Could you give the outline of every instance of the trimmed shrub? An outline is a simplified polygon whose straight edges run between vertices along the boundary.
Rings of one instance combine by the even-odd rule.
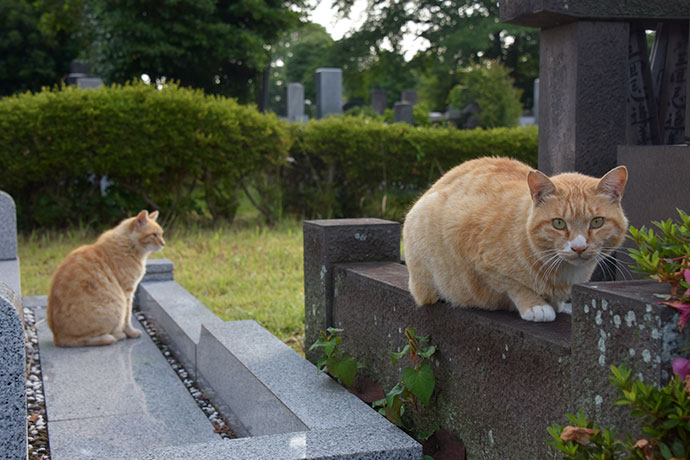
[[[215,218],[233,219],[238,187],[244,178],[271,164],[282,164],[286,159],[291,140],[287,124],[272,116],[259,113],[255,108],[240,105],[231,99],[206,95],[202,92],[170,85],[160,90],[141,84],[131,84],[86,91],[68,87],[0,99],[0,188],[11,194],[17,203],[20,226],[25,229],[40,226],[61,226],[77,222],[110,224],[143,208],[160,209],[165,222],[195,214],[206,214]],[[101,180],[107,176],[108,187],[102,191]]]
[[[538,141],[536,127],[484,130],[458,130],[454,128],[416,127],[401,123],[387,125],[379,121],[358,117],[344,117],[312,121],[297,129],[290,153],[292,166],[283,170],[284,202],[289,212],[310,218],[315,217],[322,218],[367,216],[401,219],[409,205],[419,194],[444,173],[463,161],[487,155],[513,157],[536,167]]]
[[[525,128],[463,131],[452,128],[416,127],[401,123],[390,124],[359,116],[332,118],[293,125],[235,101],[172,85],[159,90],[139,83],[87,91],[71,88],[51,89],[0,99],[0,188],[13,196],[17,204],[19,228],[57,227],[82,223],[103,228],[143,209],[160,209],[164,225],[176,219],[234,219],[239,193],[244,192],[270,224],[286,214],[307,218],[353,217],[364,216],[401,219],[414,199],[437,178],[460,162],[485,155],[510,156],[535,166],[537,155],[537,129]]]

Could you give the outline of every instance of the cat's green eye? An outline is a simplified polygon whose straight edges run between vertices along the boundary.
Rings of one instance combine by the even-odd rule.
[[[567,226],[566,222],[562,219],[558,218],[552,220],[552,224],[555,229],[560,230],[564,230]]]
[[[591,228],[601,228],[604,222],[604,218],[600,217],[597,217],[593,218],[590,224]]]

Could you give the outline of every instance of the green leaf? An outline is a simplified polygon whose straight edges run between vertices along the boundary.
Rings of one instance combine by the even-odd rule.
[[[434,354],[436,350],[436,346],[430,346],[425,348],[417,353],[418,355],[428,359]]]
[[[341,328],[328,327],[330,328],[327,328],[327,332],[332,335],[334,335],[338,333],[341,333],[345,330]]]
[[[434,433],[440,429],[440,427],[438,423],[434,423],[430,431],[429,431],[425,433],[419,433],[417,437],[418,440],[426,440],[431,437]]]
[[[344,353],[342,358],[332,363],[329,362],[329,372],[335,377],[341,380],[344,385],[349,388],[353,386],[356,376],[358,368],[358,364],[357,360],[347,353]]]
[[[398,359],[400,359],[408,354],[409,354],[410,347],[407,343],[404,348],[399,352],[395,352],[391,353],[391,356],[393,365],[395,365]]]
[[[325,343],[328,343],[322,338],[320,338],[312,344],[309,348],[308,351],[311,351],[317,348],[324,346]]]
[[[390,404],[387,404],[385,410],[385,415],[388,420],[400,427],[402,426],[402,416],[404,412],[404,408],[403,403],[400,397],[396,395],[396,396],[392,398]]]
[[[429,406],[429,401],[435,386],[435,377],[432,369],[428,362],[424,362],[418,371],[411,368],[405,368],[403,371],[403,381],[405,385],[425,406]]]
[[[324,355],[317,361],[317,368],[321,371],[323,372],[325,370],[325,366],[328,360],[328,357]]]

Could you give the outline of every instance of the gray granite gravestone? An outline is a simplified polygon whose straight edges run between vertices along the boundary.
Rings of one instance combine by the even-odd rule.
[[[413,122],[413,105],[407,102],[396,102],[394,105],[394,122],[402,122],[410,124],[414,123]]]
[[[404,102],[408,103],[411,105],[416,105],[418,101],[417,91],[413,90],[404,90],[401,95],[401,101]]]
[[[323,118],[330,114],[342,114],[342,69],[338,68],[320,68],[316,70],[316,92],[317,118]]]
[[[14,200],[6,193],[0,190],[0,260],[11,260],[17,258],[17,240],[16,217],[16,212]]]
[[[387,106],[387,99],[386,90],[382,89],[375,89],[371,91],[371,106],[379,115],[383,115]]]
[[[287,85],[287,117],[289,122],[304,122],[304,88],[302,84],[293,82]]]
[[[97,89],[103,86],[103,79],[96,77],[81,77],[76,80],[76,85],[81,89]]]
[[[16,213],[14,201],[7,193],[0,191],[0,281],[4,282],[17,293],[21,296],[21,288],[19,268],[19,261],[17,255],[17,236]]]
[[[26,372],[25,363],[25,340],[22,317],[18,314],[22,309],[21,300],[7,284],[0,282],[0,354],[2,361],[0,368],[0,458],[15,459],[27,459],[27,435],[26,412],[25,379]]]

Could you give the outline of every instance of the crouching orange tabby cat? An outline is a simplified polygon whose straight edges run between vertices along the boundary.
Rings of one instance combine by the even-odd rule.
[[[403,231],[406,263],[409,269],[409,287],[417,305],[433,304],[440,298],[460,306],[474,306],[489,309],[517,309],[524,320],[544,322],[555,320],[555,311],[563,311],[573,285],[588,281],[599,260],[603,260],[623,242],[628,223],[620,204],[627,178],[627,169],[622,165],[598,179],[576,173],[563,173],[550,178],[518,161],[502,158],[480,158],[459,165],[440,178],[414,205],[407,215]]]
[[[145,272],[145,262],[149,253],[162,249],[165,244],[162,228],[156,223],[158,211],[149,214],[144,210],[135,217],[124,220],[116,227],[102,234],[95,244],[80,247],[70,253],[53,274],[47,304],[47,322],[53,334],[55,345],[64,347],[109,345],[121,339],[138,337],[141,333],[131,325],[132,302],[135,290]]]

